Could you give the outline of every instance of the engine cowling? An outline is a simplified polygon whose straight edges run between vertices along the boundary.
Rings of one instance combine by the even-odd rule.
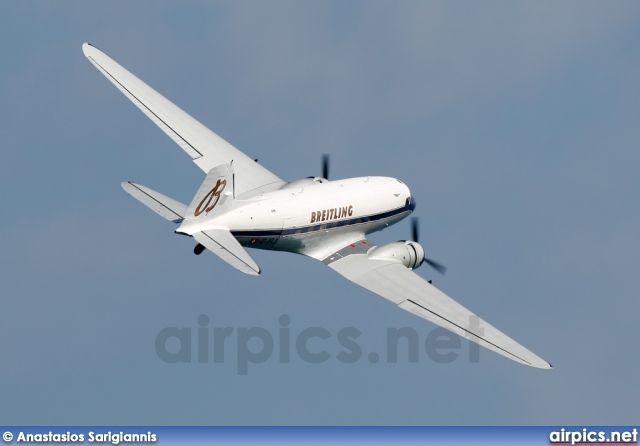
[[[421,245],[416,242],[410,241],[399,241],[392,243],[386,244],[375,248],[369,252],[368,257],[375,260],[393,260],[402,264],[406,267],[412,270],[415,269],[421,265],[424,259],[424,250]]]

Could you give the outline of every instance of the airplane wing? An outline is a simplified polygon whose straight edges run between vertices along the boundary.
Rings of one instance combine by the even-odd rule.
[[[400,263],[390,260],[376,260],[368,258],[367,251],[374,246],[364,239],[335,252],[322,262],[351,281],[391,301],[403,309],[432,322],[513,360],[534,367],[548,369],[553,368],[547,362],[494,327],[484,321]]]
[[[280,188],[285,182],[250,158],[196,120],[143,82],[101,51],[86,42],[82,47],[85,55],[99,71],[103,74],[129,99],[184,150],[203,171],[208,172],[217,165],[233,163],[236,176],[236,196],[241,199]]]

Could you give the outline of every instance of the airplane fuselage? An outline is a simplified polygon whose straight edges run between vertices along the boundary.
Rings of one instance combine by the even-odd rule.
[[[326,238],[353,240],[354,234],[365,235],[385,228],[401,220],[411,213],[415,207],[408,186],[394,178],[373,176],[331,181],[310,178],[292,182],[278,190],[258,195],[248,200],[236,200],[232,209],[220,215],[207,215],[206,221],[199,225],[200,230],[217,227],[230,228],[233,235],[244,247],[302,253],[319,258],[331,254],[331,247],[326,244]]]

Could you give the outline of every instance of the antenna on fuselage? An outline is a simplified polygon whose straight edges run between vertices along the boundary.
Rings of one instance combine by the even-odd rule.
[[[234,201],[235,199],[235,172],[233,172],[232,177],[232,197]],[[231,159],[230,166],[232,166],[233,162]],[[257,158],[255,161],[257,162]]]

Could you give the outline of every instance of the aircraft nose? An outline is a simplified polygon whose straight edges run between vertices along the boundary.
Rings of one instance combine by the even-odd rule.
[[[409,210],[413,212],[417,204],[415,198],[411,196],[409,201],[408,208]]]

